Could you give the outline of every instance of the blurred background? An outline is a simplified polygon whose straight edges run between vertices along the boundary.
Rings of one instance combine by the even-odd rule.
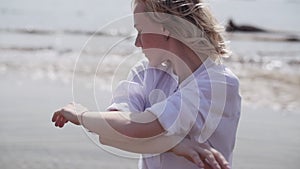
[[[81,128],[67,125],[64,130],[56,129],[50,120],[53,111],[73,100],[81,103],[91,109],[104,110],[109,103],[111,96],[111,92],[119,80],[125,78],[131,66],[137,61],[143,57],[140,50],[134,47],[134,40],[136,33],[133,28],[131,10],[131,1],[119,0],[110,1],[90,0],[25,0],[0,0],[0,105],[1,109],[0,128],[0,168],[6,169],[17,168],[137,168],[137,160],[132,158],[120,157],[98,147],[86,134]],[[234,157],[234,168],[297,168],[300,164],[300,111],[300,24],[299,20],[300,0],[213,0],[208,2],[214,14],[227,31],[224,34],[232,51],[232,56],[223,59],[224,63],[229,66],[240,79],[243,102],[242,115],[239,127]]]

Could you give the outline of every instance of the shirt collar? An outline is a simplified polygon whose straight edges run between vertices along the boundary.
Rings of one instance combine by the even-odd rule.
[[[202,73],[206,71],[208,69],[216,64],[211,58],[207,58],[195,71],[180,83],[179,86],[183,87],[184,86],[191,82],[191,81],[196,79],[198,75],[199,76]]]

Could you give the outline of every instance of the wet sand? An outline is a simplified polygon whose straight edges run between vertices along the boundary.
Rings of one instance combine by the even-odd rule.
[[[75,168],[103,168],[107,169],[128,168],[137,168],[137,160],[117,156],[107,152],[96,146],[85,134],[81,128],[68,125],[63,129],[59,129],[54,127],[50,120],[53,111],[57,108],[72,100],[71,84],[47,80],[31,80],[26,77],[19,74],[11,73],[0,76],[1,105],[0,132],[0,163],[2,169],[25,168],[31,169],[40,168]],[[300,118],[300,112],[293,112],[275,111],[268,107],[262,108],[255,108],[248,104],[243,106],[242,114],[238,130],[238,135],[235,150],[233,168],[244,169],[258,168],[271,169],[278,169],[285,168],[296,169],[300,164],[300,123],[298,122]],[[91,109],[98,109],[93,100],[92,88],[86,88],[80,83],[78,83],[76,95],[79,101]],[[106,90],[99,90],[97,94],[102,96],[98,102],[101,110],[109,104],[110,92]]]
[[[0,89],[1,93],[1,99],[0,138],[0,165],[2,169],[26,168],[27,169],[53,168],[60,169],[71,168],[75,169],[92,168],[114,169],[118,168],[127,169],[137,168],[137,160],[118,157],[107,152],[94,145],[81,128],[70,124],[66,125],[64,129],[59,129],[54,126],[51,121],[52,112],[61,106],[71,101],[72,97],[71,88],[70,84],[66,84],[53,81],[32,81],[25,78],[27,77],[15,77],[15,75],[8,75],[1,77]],[[90,93],[88,89],[81,90],[82,99],[89,97],[86,93]],[[92,104],[83,103],[96,110],[94,105],[89,100],[85,100]],[[108,92],[101,92],[105,98]]]
[[[279,169],[286,168],[295,169],[299,167],[300,163],[300,126],[299,122],[300,116],[300,112],[287,112],[275,111],[267,107],[263,108],[253,108],[249,105],[242,108],[243,109],[239,125],[236,145],[234,155],[233,164],[234,162],[233,168],[242,169],[251,169],[255,168],[272,169]]]

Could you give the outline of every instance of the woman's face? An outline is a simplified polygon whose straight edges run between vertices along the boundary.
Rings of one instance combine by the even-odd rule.
[[[150,66],[156,67],[168,59],[165,54],[168,52],[168,45],[167,36],[168,36],[164,30],[162,25],[153,21],[144,13],[143,14],[144,9],[144,5],[139,3],[135,6],[134,13],[134,21],[135,27],[138,32],[138,34],[136,38],[135,45],[137,47],[141,47],[143,51],[144,55],[145,54],[149,61]]]

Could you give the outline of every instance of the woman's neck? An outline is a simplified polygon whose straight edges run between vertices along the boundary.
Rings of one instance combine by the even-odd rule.
[[[173,59],[171,61],[174,71],[174,72],[179,78],[179,83],[181,83],[183,81],[195,71],[202,65],[202,61],[201,60],[191,49],[187,48],[177,48],[176,54],[177,56]]]

